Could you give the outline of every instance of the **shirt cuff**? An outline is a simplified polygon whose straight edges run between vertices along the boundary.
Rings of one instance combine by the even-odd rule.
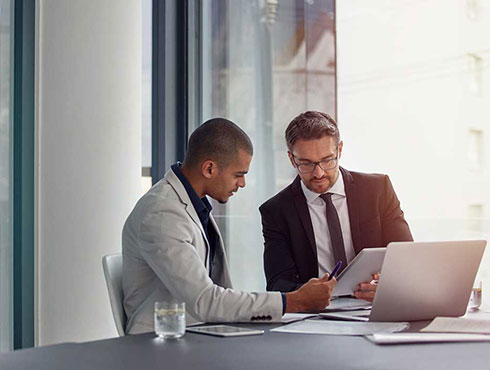
[[[286,298],[286,293],[281,293],[283,305],[283,309],[282,314],[284,315],[286,312],[287,299]]]

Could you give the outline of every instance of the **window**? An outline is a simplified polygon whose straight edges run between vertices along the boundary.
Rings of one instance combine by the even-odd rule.
[[[142,15],[143,19],[142,23],[143,27],[142,34],[142,96],[142,193],[145,193],[152,185],[151,171],[152,159],[152,100],[151,96],[152,92],[152,0],[142,0]]]
[[[483,77],[483,66],[484,68],[483,60],[481,57],[475,54],[468,54],[469,62],[469,70],[470,76],[469,84],[470,90],[473,94],[477,96],[481,95],[482,91]]]
[[[467,228],[469,232],[474,232],[478,234],[481,233],[483,224],[482,220],[483,216],[483,205],[479,204],[472,204],[468,206],[467,223]]]
[[[483,157],[483,147],[484,143],[483,138],[483,131],[476,129],[469,129],[468,134],[469,138],[468,153],[468,166],[470,170],[477,171],[481,171],[482,167]]]
[[[313,109],[327,112],[336,116],[336,77],[334,1],[267,0],[261,1],[214,0],[201,2],[198,74],[200,78],[200,87],[198,112],[199,122],[218,116],[230,119],[246,131],[254,143],[254,156],[247,179],[247,187],[241,190],[224,206],[215,202],[213,212],[224,238],[231,269],[232,279],[236,288],[252,291],[264,290],[265,284],[262,262],[263,242],[260,216],[257,207],[291,182],[296,174],[287,157],[284,133],[286,126],[298,114],[308,109]]]
[[[466,9],[467,17],[472,20],[476,20],[478,18],[478,14],[480,9],[480,0],[466,0]]]
[[[12,143],[12,138],[11,82],[12,78],[11,49],[13,37],[11,15],[12,4],[10,0],[0,0],[0,351],[6,351],[12,349],[12,269],[13,262],[12,251]]]
[[[444,12],[432,1],[389,2],[378,0],[366,2],[358,0],[337,1],[338,93],[338,117],[345,142],[342,163],[346,168],[369,172],[389,173],[416,241],[455,240],[468,238],[489,239],[490,223],[484,212],[490,200],[487,141],[486,130],[489,126],[488,111],[490,96],[485,94],[490,82],[483,73],[488,67],[488,46],[490,42],[490,33],[473,32],[473,25],[465,21],[466,15],[461,11],[462,1],[444,1]],[[487,247],[479,272],[484,284],[490,282],[490,255]],[[478,15],[480,24],[490,24],[490,13],[481,11]],[[417,19],[417,27],[413,28],[413,19]],[[465,24],[460,29],[455,24]],[[467,4],[478,4],[477,0]]]

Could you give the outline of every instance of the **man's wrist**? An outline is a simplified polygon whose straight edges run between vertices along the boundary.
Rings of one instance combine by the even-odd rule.
[[[302,301],[301,296],[298,292],[299,291],[296,291],[292,292],[286,293],[286,312],[291,313],[299,312],[307,310],[306,309]]]

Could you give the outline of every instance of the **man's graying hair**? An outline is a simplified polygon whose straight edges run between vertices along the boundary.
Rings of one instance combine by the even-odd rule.
[[[249,137],[242,129],[232,122],[223,118],[214,118],[207,121],[197,128],[191,135],[188,142],[188,147],[184,161],[185,166],[193,167],[200,164],[206,160],[211,160],[216,161],[219,167],[227,167],[233,160],[237,159],[239,150],[243,150],[253,156],[253,146]]]
[[[326,136],[334,137],[338,146],[340,139],[340,135],[337,124],[333,118],[328,114],[316,111],[307,111],[300,114],[291,121],[286,130],[285,135],[286,143],[289,151],[292,151],[293,144],[298,140],[309,140],[320,139]]]

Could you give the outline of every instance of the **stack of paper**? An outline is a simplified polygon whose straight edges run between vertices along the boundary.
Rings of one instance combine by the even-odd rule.
[[[490,320],[478,319],[472,318],[468,318],[440,317],[436,317],[429,325],[421,330],[423,332],[431,332],[454,333],[462,333],[485,334],[490,334]]]
[[[310,314],[292,313],[288,313],[284,314],[281,320],[281,322],[285,324],[303,320],[308,318],[312,318],[318,316],[317,314]]]
[[[372,304],[369,302],[361,299],[342,297],[344,298],[336,298],[331,300],[329,306],[326,307],[325,312],[340,311],[347,311],[365,309],[371,309]]]
[[[384,345],[389,344],[427,343],[458,342],[490,342],[490,320],[472,318],[436,317],[429,325],[417,333],[400,333],[378,334],[372,335],[365,337],[375,343]]]
[[[401,331],[409,327],[409,324],[405,322],[395,323],[391,323],[381,322],[377,323],[373,322],[350,322],[321,320],[306,320],[304,321],[298,322],[272,329],[271,332],[295,333],[308,334],[343,335],[368,335],[376,333],[389,333]]]
[[[490,335],[472,334],[464,334],[442,333],[389,333],[387,334],[377,334],[366,336],[366,338],[375,343],[384,345],[391,344],[427,343],[457,342],[490,342]]]

